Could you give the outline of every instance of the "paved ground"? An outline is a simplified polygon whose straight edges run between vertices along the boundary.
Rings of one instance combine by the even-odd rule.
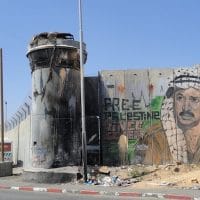
[[[14,176],[4,177],[0,177],[0,189],[15,190],[26,191],[30,191],[58,193],[72,193],[86,195],[102,195],[130,197],[148,197],[154,197],[160,199],[182,199],[187,200],[198,199],[200,200],[200,190],[191,190],[166,187],[160,188],[149,188],[134,189],[134,185],[126,187],[115,186],[109,187],[111,186],[106,186],[92,185],[76,183],[53,184],[42,184],[37,183],[25,182],[21,176],[22,168],[14,168],[13,172]]]

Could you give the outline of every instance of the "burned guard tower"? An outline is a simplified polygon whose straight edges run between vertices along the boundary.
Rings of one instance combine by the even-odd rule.
[[[35,36],[29,45],[27,56],[30,62],[32,77],[32,132],[31,167],[34,168],[45,168],[43,169],[58,167],[76,165],[80,165],[81,161],[81,132],[80,119],[81,115],[80,102],[80,81],[79,42],[74,40],[73,34],[65,33],[42,33]],[[87,54],[85,44],[83,44],[84,55],[84,63],[86,60]]]

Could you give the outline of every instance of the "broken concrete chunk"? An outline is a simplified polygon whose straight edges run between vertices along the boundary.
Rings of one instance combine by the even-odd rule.
[[[104,166],[100,167],[98,171],[100,172],[98,173],[106,174],[110,174],[110,171],[108,167],[107,166]]]

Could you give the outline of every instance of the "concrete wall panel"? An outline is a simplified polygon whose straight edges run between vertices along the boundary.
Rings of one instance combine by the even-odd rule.
[[[31,140],[31,118],[29,115],[25,120],[21,122],[18,126],[11,130],[5,133],[5,140],[11,142],[12,144],[13,162],[14,165],[21,164],[26,168],[27,167],[29,167],[30,163],[31,143],[30,138]]]
[[[194,67],[171,69],[149,69],[143,70],[111,71],[102,71],[100,74],[101,85],[100,99],[101,103],[102,135],[102,152],[104,164],[132,164],[136,163],[151,164],[160,164],[180,161],[185,163],[200,162],[200,155],[199,151],[200,143],[200,133],[198,129],[200,122],[200,89],[199,66]]]

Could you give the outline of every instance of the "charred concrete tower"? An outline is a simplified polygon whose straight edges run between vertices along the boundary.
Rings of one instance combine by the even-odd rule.
[[[27,56],[29,58],[32,74],[32,148],[31,165],[35,168],[47,168],[74,165],[80,165],[81,159],[81,124],[80,93],[80,82],[79,47],[79,42],[75,41],[72,34],[66,33],[42,33],[35,36],[32,40],[29,45]],[[87,54],[85,45],[83,45],[84,53],[84,61],[86,61]]]

